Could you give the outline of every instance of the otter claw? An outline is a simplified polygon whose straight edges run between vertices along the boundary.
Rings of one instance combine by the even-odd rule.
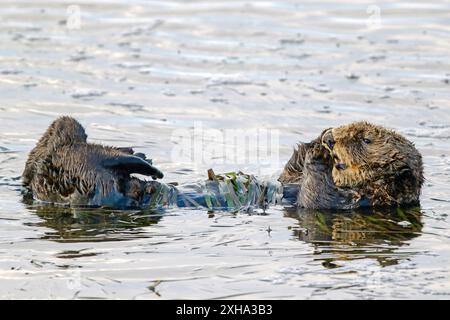
[[[315,143],[310,147],[305,156],[305,164],[308,165],[315,164],[319,165],[320,164],[324,164],[324,165],[329,163],[329,154],[328,150],[318,143]]]
[[[332,134],[332,129],[327,129],[323,134],[321,139],[322,145],[326,148],[327,148],[331,153],[335,144],[335,141]]]

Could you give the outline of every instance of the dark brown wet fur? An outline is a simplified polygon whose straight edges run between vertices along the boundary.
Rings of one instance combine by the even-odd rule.
[[[30,152],[23,174],[23,183],[33,194],[36,199],[49,202],[74,205],[107,206],[117,208],[139,207],[142,202],[147,186],[146,182],[130,176],[131,172],[149,175],[161,178],[162,173],[148,163],[143,155],[135,156],[132,148],[118,148],[89,143],[84,129],[79,122],[70,117],[61,117],[53,122],[39,141],[34,149]]]
[[[299,206],[310,208],[352,209],[364,206],[393,206],[414,205],[418,204],[422,185],[424,181],[422,158],[420,154],[411,142],[396,132],[367,122],[358,122],[324,131],[317,139],[307,144],[300,144],[286,165],[284,170],[279,179],[283,183],[297,183],[301,185],[298,201]]]

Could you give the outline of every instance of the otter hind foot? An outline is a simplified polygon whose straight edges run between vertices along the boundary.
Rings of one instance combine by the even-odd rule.
[[[127,172],[128,174],[135,173],[150,176],[156,179],[157,178],[161,179],[164,175],[160,170],[153,166],[148,162],[137,156],[119,156],[106,159],[102,161],[102,165],[104,168]]]

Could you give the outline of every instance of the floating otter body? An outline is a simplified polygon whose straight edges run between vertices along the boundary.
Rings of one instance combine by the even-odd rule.
[[[131,148],[117,148],[88,143],[85,131],[81,124],[71,117],[61,117],[52,123],[30,154],[23,175],[23,185],[32,192],[35,199],[48,202],[73,205],[102,206],[117,208],[126,208],[141,207],[143,202],[147,201],[154,185],[151,180],[147,182],[130,176],[133,172],[156,178],[162,178],[163,174],[148,161],[143,154],[135,154]]]
[[[285,185],[285,191],[299,190],[296,199],[299,206],[304,208],[341,209],[352,209],[369,206],[418,205],[423,178],[423,168],[421,156],[412,143],[393,131],[364,122],[361,122],[326,130],[317,138],[309,143],[299,144],[278,180]],[[161,179],[164,175],[147,160],[144,154],[136,153],[130,148],[119,148],[87,143],[87,136],[81,124],[71,117],[62,117],[54,121],[29,155],[23,175],[23,185],[32,192],[35,199],[48,202],[77,206],[95,206],[121,209],[134,208],[141,208],[158,204],[185,203],[185,198],[172,187],[155,181],[143,181],[130,175],[136,173]],[[272,201],[277,195],[271,191],[267,193],[267,185],[251,184],[262,193],[264,201],[255,196],[252,188],[238,188],[246,191],[245,204],[252,205],[266,201],[265,197]],[[211,199],[201,192],[194,202],[209,208]],[[219,198],[223,196],[220,191],[215,193]],[[223,203],[229,204],[229,199],[225,197]],[[286,184],[294,184],[295,188],[289,188]],[[168,192],[160,192],[165,186]]]
[[[51,203],[69,205],[75,207],[84,206],[120,209],[140,209],[166,206],[191,207],[200,207],[223,210],[237,210],[250,207],[263,207],[267,204],[276,202],[282,195],[280,183],[260,183],[253,176],[237,173],[215,176],[211,169],[212,176],[204,183],[196,183],[183,186],[183,193],[172,185],[154,181],[143,181],[130,175],[136,173],[162,179],[163,174],[149,163],[144,154],[135,154],[131,148],[118,148],[87,143],[87,136],[81,124],[71,117],[61,117],[52,123],[30,154],[23,175],[23,184],[33,195],[33,199]]]
[[[336,128],[326,130],[316,139],[308,143],[298,145],[291,158],[286,165],[279,179],[282,184],[297,184],[301,187],[297,197],[297,204],[302,207],[316,209],[352,209],[363,207],[414,205],[418,204],[422,184],[424,180],[422,158],[420,154],[410,141],[393,131],[365,122],[358,122]]]

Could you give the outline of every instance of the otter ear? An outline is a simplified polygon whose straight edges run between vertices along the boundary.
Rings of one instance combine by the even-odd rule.
[[[102,166],[107,169],[111,169],[125,172],[129,174],[134,173],[150,176],[154,178],[163,178],[163,174],[160,170],[153,166],[148,162],[138,157],[132,156],[116,156],[118,157],[113,157],[103,160]]]

